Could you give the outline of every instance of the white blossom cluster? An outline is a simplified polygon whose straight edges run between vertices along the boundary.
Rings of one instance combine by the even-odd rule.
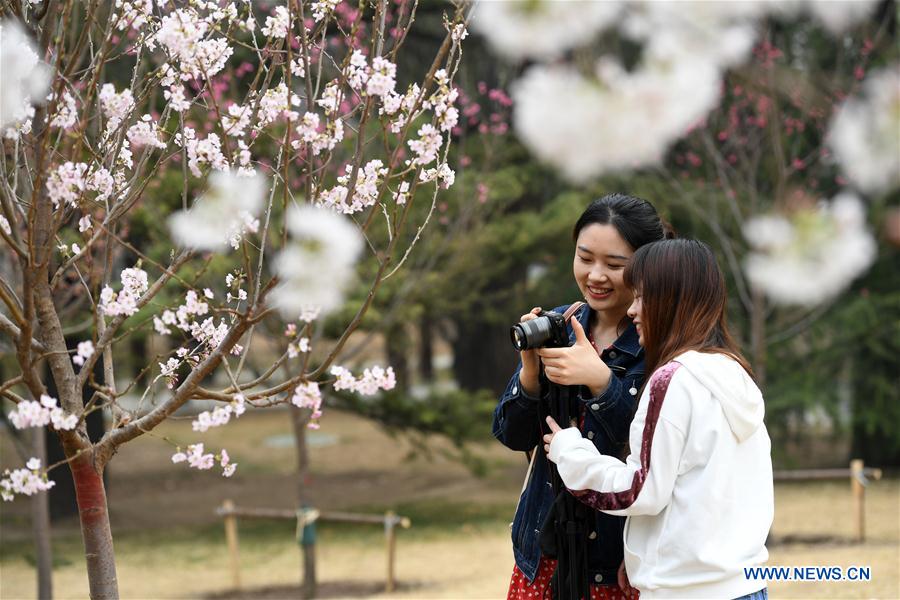
[[[76,353],[72,359],[73,364],[80,367],[84,365],[85,361],[93,355],[95,351],[94,345],[92,341],[88,340],[87,341],[79,342],[77,346]]]
[[[348,390],[365,395],[372,395],[381,390],[392,390],[396,384],[395,374],[392,367],[384,368],[377,366],[365,369],[363,375],[357,379],[347,368],[335,365],[330,372],[337,378],[333,385],[335,391]]]
[[[201,318],[209,313],[209,305],[195,290],[187,290],[183,303],[174,310],[166,309],[161,314],[153,317],[154,330],[161,335],[171,335],[174,327],[189,335],[197,344],[191,349],[183,346],[176,349],[176,357],[171,357],[164,363],[158,363],[160,368],[160,376],[164,378],[169,389],[174,388],[177,381],[177,369],[186,362],[194,367],[220,345],[230,330],[228,322],[224,318],[217,320],[213,317]],[[233,406],[226,406],[214,415],[201,416],[201,423],[217,423],[218,420],[233,413],[239,415],[244,413],[243,396],[239,396]],[[236,344],[231,349],[231,354],[238,355],[243,351],[242,345]],[[202,295],[207,299],[214,299],[213,291],[206,287]],[[225,279],[230,288],[235,278],[229,273]],[[223,414],[227,409],[228,415]]]
[[[384,97],[380,113],[392,116],[389,127],[392,132],[399,133],[408,122],[418,116],[425,110],[433,111],[437,124],[437,129],[431,124],[423,125],[418,132],[419,140],[409,140],[410,147],[417,156],[406,164],[426,165],[435,159],[443,141],[440,131],[449,132],[458,124],[459,112],[455,105],[459,95],[458,90],[450,85],[450,78],[445,69],[438,69],[435,74],[436,90],[429,96],[421,99],[421,105],[417,106],[422,95],[422,89],[414,83],[409,86],[405,95],[400,95],[393,91]]]
[[[190,467],[200,470],[207,470],[212,469],[215,465],[216,459],[223,470],[222,476],[226,477],[231,477],[234,473],[238,463],[232,463],[227,452],[223,447],[218,456],[211,453],[205,453],[204,444],[202,443],[188,445],[186,453],[178,449],[171,459],[173,463],[187,462]]]
[[[188,159],[188,166],[192,174],[197,177],[202,176],[201,166],[209,165],[216,171],[228,171],[228,162],[222,151],[221,141],[216,133],[209,133],[206,139],[197,139],[195,129],[185,126],[183,135],[179,132],[174,139],[176,144],[185,148]]]
[[[297,341],[289,343],[287,350],[289,358],[295,358],[302,353],[308,353],[310,350],[309,338],[301,337]]]
[[[423,104],[424,108],[433,110],[437,119],[440,131],[450,132],[458,124],[459,111],[454,105],[459,95],[458,89],[450,86],[449,76],[444,68],[435,72],[435,81],[439,84],[436,90]]]
[[[116,167],[114,174],[99,164],[68,161],[51,169],[46,185],[48,196],[56,209],[65,206],[77,207],[86,192],[96,192],[95,201],[101,203],[109,199],[116,189],[127,194],[128,185],[125,170],[134,167],[129,142],[124,139],[115,161]],[[117,94],[112,84],[105,84],[100,90],[99,101],[102,114],[107,117],[107,125],[103,138],[105,143],[112,139],[112,133],[130,114],[134,106],[134,100],[129,89]],[[138,145],[150,144],[156,147],[166,147],[159,138],[157,126],[146,116],[144,120],[130,129],[127,136]],[[66,129],[71,128],[77,120],[77,112],[74,98],[66,91],[50,124]]]
[[[72,206],[77,206],[78,200],[86,187],[85,174],[88,168],[87,163],[75,163],[67,161],[52,172],[47,179],[47,188],[48,196],[56,209],[63,204],[68,204]]]
[[[164,149],[167,143],[160,138],[161,132],[158,125],[149,114],[145,114],[134,124],[127,130],[126,135],[128,139],[134,147],[150,146]],[[194,153],[196,157],[196,149]]]
[[[317,23],[323,19],[335,9],[340,0],[318,0],[312,3],[313,18]]]
[[[395,94],[394,89],[396,85],[396,64],[381,56],[374,57],[370,65],[362,51],[356,49],[352,54],[349,63],[344,72],[348,85],[355,91],[363,96],[373,96],[383,98]]]
[[[182,114],[191,107],[191,101],[186,97],[184,88],[181,84],[176,72],[170,65],[166,64],[160,68],[162,76],[161,84],[164,88],[163,96],[173,110]]]
[[[15,139],[31,130],[31,118],[34,114],[33,102],[43,100],[48,89],[50,77],[49,67],[40,60],[33,43],[18,23],[13,20],[2,20],[0,24],[0,71],[4,82],[0,90],[0,126],[3,130],[4,137]]]
[[[67,130],[76,124],[78,117],[76,101],[74,97],[66,89],[61,100],[57,105],[56,110],[50,122],[51,126]],[[53,101],[53,94],[48,97],[48,101]]]
[[[273,38],[280,39],[287,37],[290,25],[288,9],[284,6],[276,6],[274,14],[267,17],[264,26],[259,30],[265,35]]]
[[[394,200],[397,205],[404,205],[407,201],[409,196],[410,190],[410,182],[404,181],[399,184],[397,191],[394,194]]]
[[[199,414],[196,419],[192,421],[192,430],[198,432],[206,432],[209,428],[223,426],[227,424],[233,415],[236,419],[246,412],[245,399],[242,394],[236,394],[234,400],[230,403],[223,406],[218,406],[211,411],[204,411]]]
[[[624,3],[620,0],[606,0],[602,2],[571,0],[540,0],[532,2],[478,2],[473,13],[472,26],[475,31],[484,35],[494,50],[509,59],[527,58],[551,60],[561,57],[565,51],[591,42],[600,31],[616,22]]]
[[[335,79],[327,84],[324,90],[316,102],[316,104],[324,108],[327,115],[333,115],[337,113],[340,107],[342,96],[339,82]]]
[[[42,491],[47,491],[55,485],[54,481],[47,479],[46,473],[40,474],[41,462],[38,458],[30,458],[26,464],[26,468],[21,468],[12,470],[6,469],[0,479],[0,496],[5,501],[13,501],[15,493],[30,496]]]
[[[169,226],[175,241],[183,246],[190,247],[200,250],[221,250],[229,244],[236,249],[246,233],[256,233],[259,224],[255,216],[260,210],[266,185],[265,179],[254,172],[249,176],[227,171],[215,171],[209,176],[209,189],[197,199],[189,210],[176,212],[169,219]]]
[[[291,108],[301,105],[301,101],[300,97],[294,93],[289,91],[285,83],[281,81],[277,86],[266,91],[263,95],[259,102],[258,123],[259,128],[264,127],[274,122],[280,118],[288,118],[293,121],[297,119],[299,114]]]
[[[106,168],[100,167],[88,178],[86,186],[88,190],[94,191],[98,193],[95,199],[98,203],[103,202],[111,197],[117,185],[124,190],[128,187],[124,179],[124,173],[120,170],[114,175],[109,172]],[[81,229],[82,223],[80,219],[79,224],[80,231],[85,231],[88,227]],[[89,217],[82,217],[88,219],[89,224]]]
[[[339,307],[343,299],[344,291],[354,275],[354,266],[363,244],[359,229],[344,217],[330,210],[309,205],[300,207],[292,206],[286,216],[286,224],[291,236],[286,248],[274,259],[274,269],[281,282],[271,293],[272,300],[286,318],[291,319],[308,317],[321,311],[326,313]]]
[[[511,89],[515,103],[514,126],[519,136],[534,154],[575,182],[584,182],[607,171],[636,169],[659,161],[674,141],[683,136],[717,104],[724,70],[743,61],[756,40],[759,18],[772,13],[792,16],[805,9],[821,19],[830,29],[837,30],[866,17],[875,4],[873,0],[854,2],[653,2],[574,2],[539,0],[527,3],[507,2],[479,2],[472,23],[499,52],[512,59],[532,58],[544,62],[529,67]],[[590,70],[559,59],[572,48],[584,46],[608,27],[643,45],[641,61],[628,71],[609,55],[599,58]]]
[[[97,192],[96,201],[102,202],[111,196],[117,184],[125,189],[124,174],[118,171],[114,177],[106,168],[99,168],[91,174],[87,174],[89,167],[87,163],[75,163],[68,161],[52,170],[47,180],[46,187],[48,196],[56,209],[65,204],[76,208],[85,191]]]
[[[322,406],[322,395],[317,382],[305,382],[299,384],[295,389],[291,399],[291,403],[301,408],[306,408],[311,410],[310,420],[307,427],[311,429],[319,429],[319,420],[322,415],[321,404]]]
[[[114,25],[117,29],[122,30],[129,28],[139,32],[148,22],[152,15],[153,5],[153,0],[115,0],[115,6],[116,12],[114,17]]]
[[[411,83],[406,92],[403,96],[395,92],[389,94],[382,99],[382,105],[379,110],[380,115],[387,115],[395,117],[391,120],[389,128],[394,133],[400,133],[402,129],[408,122],[413,114],[422,92],[421,88],[415,83]]]
[[[453,25],[451,31],[451,37],[455,42],[459,43],[468,37],[468,31],[466,28],[465,24],[459,23],[460,24]]]
[[[325,150],[331,150],[344,139],[344,127],[342,119],[327,120],[325,127],[321,127],[319,114],[306,112],[295,129],[300,138],[292,141],[292,146],[296,149],[305,143],[310,145],[313,155],[316,156]]]
[[[418,131],[418,139],[408,141],[409,148],[415,153],[415,157],[406,162],[416,166],[422,166],[427,165],[436,160],[442,145],[443,139],[441,134],[432,124],[425,124]]]
[[[812,210],[800,210],[789,216],[765,215],[753,218],[744,225],[744,235],[754,250],[745,259],[744,270],[752,284],[762,290],[774,301],[781,304],[814,305],[837,295],[870,266],[876,255],[876,242],[866,227],[863,205],[856,196],[844,193]]]
[[[228,114],[223,116],[222,121],[226,134],[233,137],[240,137],[244,135],[250,122],[251,115],[251,111],[250,107],[246,107],[233,103],[227,108]]]
[[[110,286],[105,286],[101,292],[99,309],[102,313],[108,316],[124,315],[131,316],[139,310],[137,304],[143,294],[149,287],[147,273],[138,267],[124,269],[119,276],[123,287],[119,292],[115,292]]]
[[[161,316],[153,316],[154,329],[161,335],[170,335],[171,331],[168,326],[175,326],[183,331],[188,332],[195,317],[206,315],[209,310],[208,304],[200,299],[196,291],[192,290],[188,290],[185,295],[185,301],[175,311],[169,310],[164,310]]]
[[[177,370],[183,362],[176,357],[171,357],[164,363],[158,363],[160,367],[161,376],[165,378],[167,388],[172,389],[174,388],[177,381]],[[184,353],[178,355],[180,356]]]
[[[200,322],[192,322],[190,328],[190,333],[195,340],[200,343],[197,349],[200,358],[203,358],[220,345],[227,335],[229,331],[228,323],[223,319],[219,319],[218,324],[212,316]],[[235,344],[230,353],[237,355],[242,352],[242,346]]]
[[[353,169],[353,165],[346,165],[345,174],[337,178],[338,185],[331,189],[322,191],[315,205],[346,214],[352,214],[374,205],[378,197],[381,180],[388,170],[384,167],[381,160],[375,159],[370,161],[357,171],[357,179],[353,191],[352,199],[348,200],[349,184]]]
[[[437,181],[443,189],[451,187],[455,181],[455,171],[445,162],[440,164],[437,168],[425,169],[420,174],[420,181],[425,182]],[[398,199],[398,204],[405,203],[405,195],[401,203]]]
[[[162,46],[177,64],[182,80],[211,78],[223,69],[228,58],[232,55],[233,51],[225,37],[215,38],[207,37],[207,33],[216,29],[212,25],[217,21],[215,13],[203,18],[194,8],[183,8],[162,17],[157,31],[150,44],[151,48],[157,43]],[[228,5],[229,11],[219,15],[229,20],[237,15],[233,5]]]
[[[61,407],[57,406],[58,400],[47,395],[42,395],[39,401],[24,401],[17,404],[16,408],[8,414],[9,421],[18,429],[23,429],[33,427],[42,427],[50,424],[58,430],[72,430],[78,425],[78,415],[66,413]]]
[[[871,73],[864,82],[862,97],[847,100],[835,117],[829,132],[829,143],[842,169],[853,183],[863,192],[875,194],[888,191],[900,185],[900,144],[897,139],[900,134],[900,64],[895,64],[887,68]]]
[[[107,119],[107,129],[108,131],[117,129],[129,116],[134,109],[135,103],[132,93],[130,89],[126,89],[121,92],[116,92],[114,84],[107,83],[102,86],[98,96],[102,113]]]

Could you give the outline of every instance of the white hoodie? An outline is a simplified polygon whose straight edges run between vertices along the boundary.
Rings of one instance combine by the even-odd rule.
[[[760,390],[737,362],[722,354],[711,354],[689,351],[656,371],[645,389],[630,429],[631,453],[626,462],[600,454],[592,442],[582,439],[577,427],[558,432],[550,446],[550,459],[555,462],[566,486],[572,490],[591,490],[578,495],[583,502],[610,514],[628,516],[625,528],[625,566],[631,585],[640,589],[642,600],[654,598],[736,598],[763,589],[765,582],[744,577],[744,568],[763,564],[769,556],[764,544],[773,519],[774,507],[770,440],[763,422],[764,404]]]

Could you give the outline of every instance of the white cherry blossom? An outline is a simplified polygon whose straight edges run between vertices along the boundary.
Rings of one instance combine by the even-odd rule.
[[[33,43],[15,20],[3,20],[0,24],[0,73],[2,73],[3,83],[0,93],[0,127],[4,127],[17,121],[23,121],[33,114],[32,102],[42,100],[49,86],[49,69],[39,58]]]
[[[900,64],[895,63],[887,68],[871,73],[864,82],[862,97],[855,97],[846,101],[832,121],[828,141],[843,171],[860,189],[868,193],[886,192],[900,185],[900,144],[897,139],[900,128]]]
[[[205,250],[222,249],[247,233],[254,231],[258,223],[253,216],[260,210],[266,183],[262,176],[242,177],[230,172],[215,171],[209,178],[207,191],[200,196],[189,210],[177,212],[170,217],[169,222],[170,229],[176,241],[184,246]]]
[[[471,23],[473,29],[485,36],[492,47],[500,54],[510,59],[534,58],[551,60],[559,57],[567,50],[591,42],[600,31],[615,23],[624,2],[609,0],[599,2],[580,0],[536,0],[527,2],[480,2],[475,6]]]
[[[745,258],[744,269],[750,281],[769,296],[775,303],[813,306],[836,296],[871,265],[876,253],[876,243],[866,226],[863,207],[859,199],[851,194],[844,193],[812,210],[804,209],[789,215],[762,215],[749,220],[744,227],[744,235],[754,250]]]
[[[342,301],[344,290],[354,275],[354,265],[363,244],[360,231],[345,218],[327,209],[306,205],[302,207],[291,207],[285,220],[291,236],[290,243],[275,259],[274,268],[281,282],[271,293],[272,300],[286,318],[293,319],[311,306],[315,306],[326,313],[338,307]]]

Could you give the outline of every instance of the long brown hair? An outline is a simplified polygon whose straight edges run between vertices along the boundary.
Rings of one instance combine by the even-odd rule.
[[[724,277],[709,246],[699,241],[687,239],[672,239],[654,242],[637,249],[624,271],[624,282],[641,296],[642,308],[641,322],[648,378],[658,368],[682,353],[691,350],[709,353],[723,353],[733,358],[752,376],[752,369],[728,331],[725,312],[727,296]]]

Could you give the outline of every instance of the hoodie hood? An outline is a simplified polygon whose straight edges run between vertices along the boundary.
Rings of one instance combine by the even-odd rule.
[[[761,392],[749,375],[738,362],[724,354],[689,351],[674,359],[687,369],[720,403],[729,426],[740,443],[746,440],[763,424],[764,412],[764,402]]]

